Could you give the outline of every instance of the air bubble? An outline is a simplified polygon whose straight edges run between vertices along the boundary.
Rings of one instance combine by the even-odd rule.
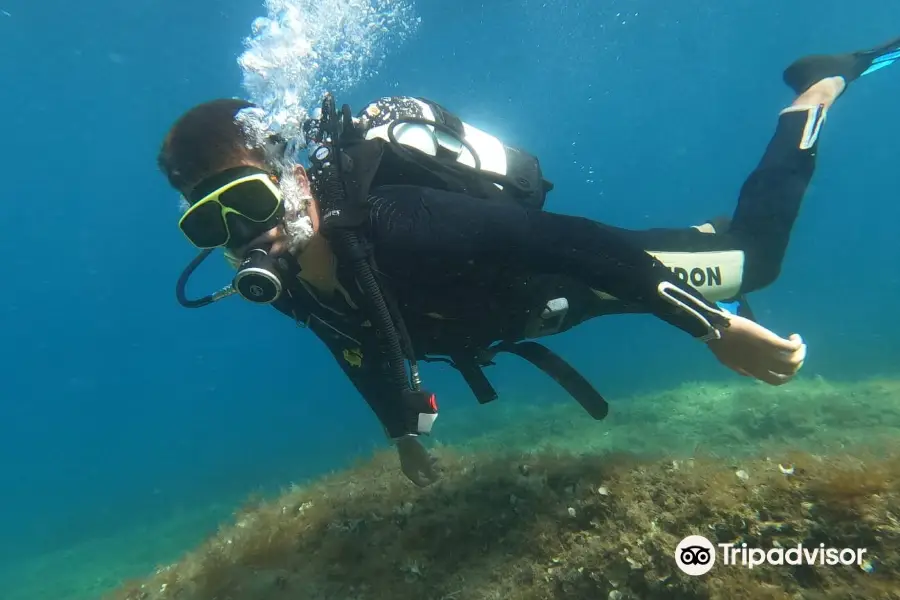
[[[237,60],[243,74],[243,86],[250,101],[264,109],[267,116],[259,125],[265,128],[267,133],[279,133],[287,137],[302,136],[301,128],[310,111],[317,106],[326,90],[336,94],[347,91],[376,73],[384,57],[399,46],[416,31],[421,20],[414,15],[412,5],[402,0],[265,0],[266,14],[255,19],[250,26],[251,36],[244,40],[245,50]]]

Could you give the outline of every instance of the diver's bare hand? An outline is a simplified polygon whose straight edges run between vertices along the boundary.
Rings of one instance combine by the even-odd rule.
[[[431,456],[416,436],[405,436],[396,441],[402,472],[414,483],[421,487],[425,487],[436,482],[440,477],[437,467],[437,459]]]
[[[752,377],[773,385],[781,385],[791,380],[799,371],[805,361],[807,349],[805,344],[798,334],[793,334],[786,340],[756,323],[740,316],[729,315],[729,327],[720,329],[721,339],[708,341],[707,345],[721,363],[742,375]]]

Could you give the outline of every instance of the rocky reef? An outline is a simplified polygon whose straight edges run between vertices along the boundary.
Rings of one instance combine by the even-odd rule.
[[[416,489],[399,474],[396,457],[387,451],[346,470],[245,506],[214,535],[179,560],[120,588],[110,596],[118,600],[327,600],[749,599],[900,599],[900,411],[900,385],[887,381],[842,387],[815,381],[799,384],[788,394],[759,386],[689,388],[620,407],[609,437],[569,406],[543,407],[518,417],[527,427],[486,429],[482,438],[436,448],[444,478],[431,488]],[[808,550],[842,548],[866,550],[851,564],[797,564],[726,564],[719,546],[716,563],[706,575],[688,576],[676,565],[676,546],[687,535],[703,535],[714,545],[731,544],[740,563],[741,548],[775,550],[773,561],[799,545]]]

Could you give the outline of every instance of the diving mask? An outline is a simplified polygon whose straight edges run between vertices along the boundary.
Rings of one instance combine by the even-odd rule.
[[[277,224],[284,213],[282,193],[269,174],[262,170],[251,167],[239,167],[224,171],[202,182],[191,191],[187,199],[192,205],[179,220],[179,227],[190,242],[200,249],[209,249],[228,245],[235,246],[246,243]]]
[[[278,182],[264,171],[250,167],[241,167],[225,171],[204,181],[190,193],[189,200],[194,202],[179,222],[179,226],[189,240],[202,251],[184,270],[176,285],[176,296],[180,304],[188,308],[203,307],[235,293],[256,304],[268,304],[278,301],[285,289],[285,282],[293,281],[299,271],[299,266],[292,256],[290,245],[276,244],[270,235],[277,226],[289,227],[285,221],[286,213],[293,213],[291,178]],[[231,284],[199,299],[187,298],[186,285],[193,272],[216,247],[224,247],[227,260],[237,270]],[[288,185],[283,193],[280,185]],[[240,257],[234,252],[240,248]]]

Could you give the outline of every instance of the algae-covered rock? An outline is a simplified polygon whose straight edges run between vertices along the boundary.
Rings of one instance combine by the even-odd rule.
[[[847,386],[818,380],[798,381],[787,387],[697,384],[615,405],[607,421],[595,423],[573,405],[536,406],[508,401],[479,408],[478,419],[450,414],[443,421],[445,444],[436,449],[444,471],[441,482],[420,490],[400,476],[396,456],[388,451],[345,471],[245,507],[221,530],[181,560],[113,593],[118,600],[459,600],[796,599],[900,599],[900,415],[900,383],[881,379]],[[716,549],[716,563],[699,577],[683,573],[676,562],[676,547],[688,535],[703,535]],[[851,565],[819,564],[827,549],[864,549]],[[729,545],[728,557],[744,563],[762,550],[781,565],[729,566],[721,544]],[[804,550],[814,555],[796,564]]]
[[[114,597],[131,600],[335,600],[630,599],[900,598],[900,459],[896,456],[818,457],[805,453],[733,462],[714,458],[654,459],[629,455],[540,453],[497,456],[490,454],[461,455],[442,450],[443,481],[421,491],[397,475],[394,455],[384,454],[351,470],[246,509],[232,523],[180,561],[120,590]],[[679,540],[691,534],[703,535],[713,543],[756,548],[865,548],[865,562],[852,565],[789,565],[746,567],[724,565],[722,555],[709,573],[695,578],[680,572],[674,557]]]

